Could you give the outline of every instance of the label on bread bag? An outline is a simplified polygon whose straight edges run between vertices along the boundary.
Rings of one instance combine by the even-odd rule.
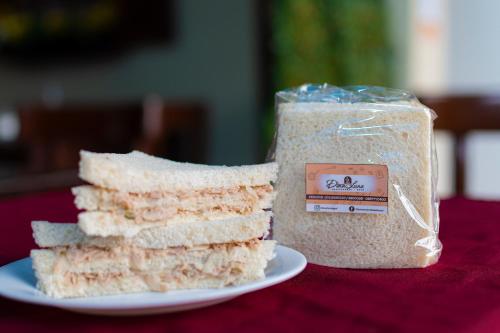
[[[388,169],[386,165],[363,164],[306,163],[305,171],[306,177],[306,212],[345,213],[387,214],[388,208]]]

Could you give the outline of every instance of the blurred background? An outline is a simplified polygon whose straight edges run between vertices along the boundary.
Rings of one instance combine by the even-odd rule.
[[[0,1],[0,197],[67,187],[77,183],[78,150],[125,152],[135,149],[176,160],[230,165],[262,162],[273,135],[273,98],[275,91],[309,82],[326,82],[336,85],[369,84],[409,89],[439,114],[436,123],[440,173],[439,191],[443,197],[462,195],[483,199],[500,199],[500,45],[497,41],[500,34],[499,0],[218,0],[208,1],[182,0],[151,0],[145,3],[131,0],[36,0]]]

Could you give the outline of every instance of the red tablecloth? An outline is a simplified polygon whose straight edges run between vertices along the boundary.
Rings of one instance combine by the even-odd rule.
[[[52,308],[23,304],[0,298],[0,332],[24,331],[77,332],[99,332],[114,330],[118,332],[209,331],[276,331],[304,331],[317,332],[321,330],[341,332],[438,332],[500,332],[500,203],[472,201],[458,198],[442,202],[441,216],[442,220],[441,237],[444,244],[444,252],[438,264],[426,269],[396,270],[357,270],[335,269],[309,264],[302,274],[288,282],[253,293],[213,307],[179,313],[141,317],[115,318],[75,314]],[[34,244],[31,237],[30,221],[34,219],[60,222],[76,220],[76,211],[72,203],[72,197],[68,191],[20,198],[0,202],[0,265],[27,256]]]

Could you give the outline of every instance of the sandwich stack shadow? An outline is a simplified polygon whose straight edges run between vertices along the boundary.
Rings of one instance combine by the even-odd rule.
[[[275,195],[272,184],[277,180],[277,163],[233,167],[200,165],[175,162],[150,156],[139,152],[124,154],[101,154],[81,151],[80,177],[91,184],[74,188],[75,204],[82,211],[78,217],[78,223],[53,223],[42,221],[32,221],[33,235],[40,250],[32,250],[31,255],[39,289],[49,296],[58,298],[95,296],[137,292],[200,288],[219,288],[230,285],[237,285],[264,278],[264,270],[274,254],[275,241],[263,240],[268,233],[271,214],[270,210]]]

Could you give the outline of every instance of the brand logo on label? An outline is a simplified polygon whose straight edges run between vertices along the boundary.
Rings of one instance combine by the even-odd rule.
[[[332,190],[340,190],[344,191],[357,190],[362,190],[364,189],[364,185],[358,184],[358,180],[353,182],[351,177],[350,176],[346,176],[343,183],[339,183],[336,179],[327,179],[326,181],[326,185],[327,189]]]
[[[375,184],[374,177],[366,175],[352,176],[354,175],[342,175],[324,174],[320,176],[320,185],[322,190],[332,192],[369,192],[373,191]]]

